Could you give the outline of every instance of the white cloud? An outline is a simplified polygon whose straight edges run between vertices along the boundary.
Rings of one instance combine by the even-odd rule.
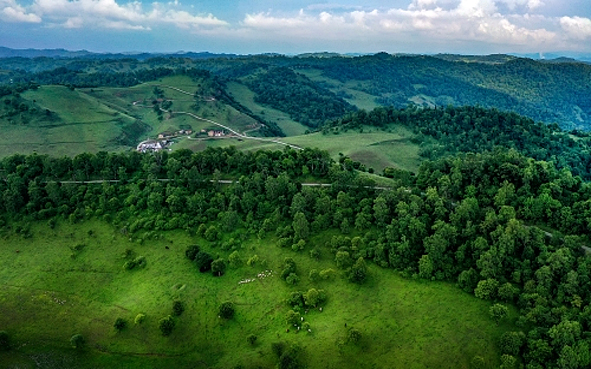
[[[44,17],[48,23],[61,25],[67,28],[80,28],[84,27],[137,30],[148,30],[160,24],[166,24],[185,29],[198,30],[202,28],[228,26],[226,22],[218,19],[211,14],[201,15],[195,15],[177,8],[181,5],[178,1],[163,3],[152,2],[150,9],[145,9],[140,1],[134,1],[122,4],[115,0],[35,0],[30,9],[37,14]]]
[[[560,32],[559,19],[533,15],[528,12],[505,14],[499,13],[503,7],[523,8],[532,9],[543,4],[538,0],[413,0],[406,9],[396,8],[385,10],[359,11],[324,11],[317,14],[300,11],[297,15],[277,17],[271,13],[260,13],[246,16],[241,25],[250,35],[263,33],[280,37],[299,37],[318,42],[339,40],[341,44],[353,45],[361,40],[373,45],[415,44],[421,48],[424,44],[435,45],[459,44],[505,45],[505,52],[518,51],[533,51],[555,47],[561,48],[566,39]],[[589,35],[591,23],[587,24],[580,19],[574,21],[570,18],[562,22],[563,28],[573,29],[579,39],[582,34]],[[569,35],[567,39],[572,40],[575,36]]]
[[[587,18],[577,17],[560,17],[560,23],[562,27],[569,36],[575,39],[580,40],[584,40],[591,37],[591,19]]]
[[[43,20],[37,15],[32,13],[28,13],[24,7],[18,4],[17,4],[15,0],[0,0],[0,19],[8,22],[29,23],[39,23]]]

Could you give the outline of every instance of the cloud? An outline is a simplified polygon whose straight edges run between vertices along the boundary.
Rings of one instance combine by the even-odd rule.
[[[17,4],[15,0],[0,0],[0,19],[4,21],[10,22],[27,23],[39,23],[43,20],[37,15],[32,13],[28,13],[25,8]]]
[[[181,4],[177,1],[165,3],[152,3],[149,9],[144,9],[142,2],[134,1],[122,4],[115,0],[35,0],[29,9],[39,17],[43,17],[50,26],[61,26],[67,28],[94,28],[138,30],[149,30],[158,25],[171,25],[178,28],[198,30],[204,28],[228,26],[227,22],[218,19],[211,14],[201,15],[195,15],[181,9]]]
[[[336,39],[346,42],[365,40],[372,42],[379,40],[384,44],[398,42],[419,42],[423,40],[431,43],[436,42],[443,44],[450,42],[467,41],[488,44],[502,44],[529,48],[556,42],[557,36],[555,31],[544,28],[529,28],[521,24],[527,24],[526,15],[518,16],[506,16],[499,13],[497,5],[498,1],[490,0],[457,0],[454,7],[450,7],[451,1],[431,0],[414,0],[407,9],[395,8],[383,11],[379,10],[366,11],[332,12],[324,11],[319,14],[310,14],[301,10],[298,14],[291,17],[277,17],[269,13],[249,14],[245,18],[241,25],[253,32],[261,32],[288,37],[291,35],[308,39]],[[506,2],[528,5],[528,2],[520,0],[502,0]],[[444,9],[439,5],[445,5],[449,9]]]
[[[577,17],[560,17],[560,23],[562,27],[569,36],[575,39],[580,40],[585,40],[591,37],[591,19],[587,18]]]

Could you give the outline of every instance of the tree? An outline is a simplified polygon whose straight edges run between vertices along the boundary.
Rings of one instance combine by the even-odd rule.
[[[234,305],[232,302],[224,302],[219,306],[218,311],[218,316],[221,318],[226,319],[230,319],[234,316],[235,312]]]
[[[497,303],[490,307],[489,312],[489,313],[491,317],[495,322],[498,325],[501,320],[507,316],[508,312],[508,308],[504,305]]]
[[[186,256],[189,260],[194,261],[197,255],[200,251],[200,247],[197,245],[191,245],[186,249],[185,254]]]
[[[291,326],[299,325],[301,320],[301,316],[300,313],[293,310],[289,310],[286,314],[285,319],[287,324]]]
[[[127,321],[124,319],[120,317],[118,317],[115,322],[114,325],[114,327],[117,331],[121,331],[126,328],[127,324]]]
[[[496,295],[498,288],[499,282],[495,279],[485,279],[487,280],[482,280],[478,282],[476,289],[474,291],[475,296],[482,299],[493,299]]]
[[[211,266],[213,261],[213,259],[211,255],[205,252],[201,251],[196,254],[194,261],[195,264],[201,273],[211,270]]]
[[[303,295],[304,299],[306,305],[315,307],[318,304],[320,295],[318,291],[314,288],[311,288]]]
[[[232,268],[236,268],[240,267],[243,263],[243,261],[238,251],[233,251],[229,256],[228,258],[229,264]]]
[[[175,300],[173,303],[172,309],[174,317],[175,316],[179,316],[184,312],[185,308],[183,302],[179,300]]]
[[[169,315],[159,320],[159,328],[163,336],[169,336],[172,332],[174,328],[176,323],[174,319],[171,315]]]
[[[73,348],[77,349],[81,349],[85,345],[85,341],[84,337],[80,334],[74,334],[70,339],[70,343]]]
[[[360,284],[364,282],[367,276],[367,267],[363,258],[364,257],[359,257],[355,263],[351,268],[348,278],[351,282],[355,283]]]
[[[224,273],[226,269],[227,264],[223,258],[219,258],[217,259],[211,263],[211,267],[212,273],[215,276],[222,276]]]
[[[310,233],[308,220],[307,219],[303,212],[299,212],[294,215],[294,219],[292,225],[294,232],[294,241],[299,240],[305,240],[309,237]]]
[[[512,332],[506,332],[502,335],[499,343],[499,347],[502,354],[506,354],[514,356],[518,356],[523,345],[525,341],[525,336],[523,332],[516,332],[510,331]]]

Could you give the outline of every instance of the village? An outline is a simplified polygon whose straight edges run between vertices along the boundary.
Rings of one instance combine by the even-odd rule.
[[[183,129],[173,132],[165,132],[159,133],[156,139],[149,139],[141,142],[136,146],[136,151],[143,153],[148,152],[157,152],[169,148],[174,143],[173,139],[181,137],[189,137],[194,132],[190,129]],[[216,129],[202,129],[195,135],[194,139],[207,138],[224,138],[232,135],[224,130]]]

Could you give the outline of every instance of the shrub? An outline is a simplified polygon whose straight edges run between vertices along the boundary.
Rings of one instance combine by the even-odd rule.
[[[249,334],[247,337],[247,341],[250,345],[254,345],[256,342],[258,338],[255,334]]]
[[[194,261],[196,256],[200,251],[200,247],[197,245],[191,245],[186,249],[185,254],[186,256],[189,260]]]
[[[213,258],[208,253],[201,251],[195,256],[194,262],[201,273],[206,272],[210,270],[211,270],[211,266],[213,261]]]
[[[359,342],[362,336],[360,331],[355,328],[351,328],[348,333],[348,342],[354,343],[355,344]]]
[[[234,306],[232,302],[223,302],[219,307],[218,312],[218,316],[224,319],[231,319],[234,315],[235,311]]]
[[[118,317],[115,322],[114,324],[114,328],[118,331],[120,331],[126,328],[127,324],[126,320],[120,317]]]
[[[224,273],[226,269],[226,263],[224,259],[220,258],[212,262],[211,266],[212,274],[215,276],[222,276]]]
[[[7,332],[5,331],[0,331],[0,351],[8,351],[10,348],[10,338]]]
[[[175,326],[175,322],[174,318],[170,315],[167,316],[159,320],[159,328],[163,336],[169,336],[172,332]]]
[[[184,312],[185,308],[183,303],[179,300],[175,300],[173,303],[172,311],[174,316],[179,316]]]
[[[138,313],[140,314],[137,314],[134,320],[135,325],[136,324],[140,324],[145,320],[146,316],[146,315],[142,313]]]
[[[70,339],[70,343],[72,347],[76,349],[80,349],[85,345],[85,341],[84,337],[80,334],[74,334]]]

